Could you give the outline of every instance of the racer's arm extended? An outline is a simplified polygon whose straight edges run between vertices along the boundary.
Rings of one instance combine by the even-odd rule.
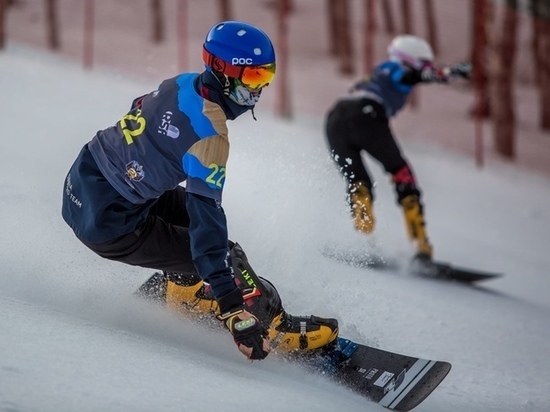
[[[469,79],[472,69],[471,63],[458,63],[453,65],[441,67],[437,67],[430,65],[419,70],[414,69],[408,70],[402,75],[400,82],[407,85],[414,85],[420,83],[447,83],[451,77],[461,77],[465,79]]]
[[[189,232],[191,243],[191,251],[198,274],[204,281],[209,283],[216,299],[231,292],[236,289],[232,273],[231,264],[229,253],[227,223],[224,211],[220,204],[213,199],[193,193],[186,192],[186,205],[190,218]]]
[[[195,266],[200,277],[211,285],[212,291],[219,305],[220,312],[218,319],[222,321],[231,333],[240,351],[249,359],[263,359],[269,354],[270,348],[267,331],[258,319],[243,308],[243,302],[242,291],[236,286],[232,272],[226,221],[225,215],[220,204],[213,199],[188,192],[186,196],[186,205],[190,218],[189,234],[191,241],[191,250]]]

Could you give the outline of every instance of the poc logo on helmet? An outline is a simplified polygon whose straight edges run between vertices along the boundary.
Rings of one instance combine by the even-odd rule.
[[[232,57],[231,64],[234,65],[250,65],[253,63],[252,58],[240,58],[234,57],[233,59]]]

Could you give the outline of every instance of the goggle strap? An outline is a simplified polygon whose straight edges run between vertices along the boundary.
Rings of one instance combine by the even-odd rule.
[[[216,57],[209,52],[203,47],[203,61],[205,61],[207,66],[211,67],[214,70],[222,73],[232,78],[240,79],[245,68],[241,66],[235,66],[228,63],[219,58]]]

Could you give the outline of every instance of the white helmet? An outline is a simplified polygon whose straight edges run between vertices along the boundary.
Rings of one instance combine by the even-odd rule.
[[[420,69],[427,63],[431,63],[434,58],[433,50],[432,49],[428,42],[421,38],[413,35],[399,35],[393,39],[388,48],[388,52],[390,60],[409,65],[416,69]]]

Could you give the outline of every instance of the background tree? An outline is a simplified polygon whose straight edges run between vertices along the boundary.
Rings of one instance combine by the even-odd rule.
[[[402,32],[406,34],[413,34],[412,20],[410,4],[410,0],[401,0],[402,23]]]
[[[276,80],[278,94],[277,99],[276,110],[279,116],[288,119],[292,117],[292,111],[289,87],[288,72],[288,62],[289,48],[288,41],[289,19],[292,5],[290,0],[277,0],[278,7],[277,12],[278,29],[277,46],[278,50],[277,59],[277,82]]]
[[[477,117],[486,118],[490,116],[490,103],[488,85],[486,58],[488,17],[490,12],[489,8],[493,4],[488,4],[492,0],[471,0],[470,4],[472,28],[470,42],[470,60],[473,65],[473,80],[476,91],[476,99],[472,110],[472,114]]]
[[[338,6],[337,0],[327,0],[326,5],[326,16],[328,17],[329,47],[329,51],[330,55],[336,58],[338,53],[337,41],[338,37],[337,33],[338,29],[336,15],[335,11]]]
[[[58,15],[57,10],[57,0],[46,0],[47,27],[47,37],[48,45],[52,50],[56,50],[60,48],[59,27]]]
[[[176,7],[177,5],[176,14],[178,23],[176,27],[178,43],[178,67],[181,72],[187,71],[189,66],[188,33],[189,17],[187,0],[177,0]]]
[[[540,127],[544,130],[550,130],[550,2],[547,0],[530,0],[530,9],[532,16],[533,27],[532,44],[536,82],[539,90],[540,102],[539,121]]]
[[[7,0],[0,0],[0,50],[4,49],[6,40],[5,33],[6,33],[5,26],[5,21],[7,5]]]
[[[220,11],[221,21],[225,21],[232,20],[232,13],[231,0],[218,0],[219,7]]]
[[[531,21],[532,23],[532,30],[531,45],[533,56],[535,63],[533,67],[534,69],[534,73],[537,85],[540,85],[540,67],[541,59],[539,45],[539,40],[542,29],[542,20],[540,14],[540,4],[543,2],[540,0],[529,0],[529,10],[532,17]]]
[[[387,0],[380,0],[382,8],[382,12],[385,32],[388,34],[393,34],[396,32],[396,28],[393,14],[391,6],[391,2]]]
[[[84,5],[83,10],[84,14],[84,18],[83,55],[83,66],[88,69],[92,67],[94,58],[94,37],[95,15],[95,4],[94,0],[84,0]]]
[[[432,0],[424,0],[424,8],[426,19],[427,30],[428,30],[427,40],[431,45],[435,55],[437,56],[439,52],[439,46],[437,26],[434,5]]]
[[[164,26],[165,26],[163,14],[163,4],[162,0],[150,0],[150,4],[152,19],[152,40],[156,43],[160,43],[164,40],[165,34]]]
[[[330,37],[329,43],[330,47],[330,53],[338,59],[339,65],[339,71],[343,74],[354,74],[353,57],[353,46],[350,21],[349,17],[350,9],[348,0],[328,0],[329,31]]]
[[[515,140],[514,142],[516,120],[515,116],[513,91],[514,79],[514,62],[516,53],[517,41],[518,17],[517,9],[519,0],[506,0],[501,24],[495,24],[495,30],[492,47],[494,51],[490,74],[491,90],[491,113],[492,117],[495,147],[496,152],[511,159],[515,157]]]
[[[409,0],[401,0],[402,29],[402,33],[407,34],[413,34],[413,28],[411,12],[410,4]],[[418,108],[419,91],[417,87],[416,89],[411,92],[409,96],[409,103],[412,109]]]
[[[364,33],[363,40],[364,48],[363,58],[364,56],[363,73],[364,74],[370,73],[374,66],[375,62],[374,53],[375,55],[374,46],[374,41],[376,29],[376,11],[375,0],[365,0],[364,9],[364,21],[365,21],[363,33]]]

